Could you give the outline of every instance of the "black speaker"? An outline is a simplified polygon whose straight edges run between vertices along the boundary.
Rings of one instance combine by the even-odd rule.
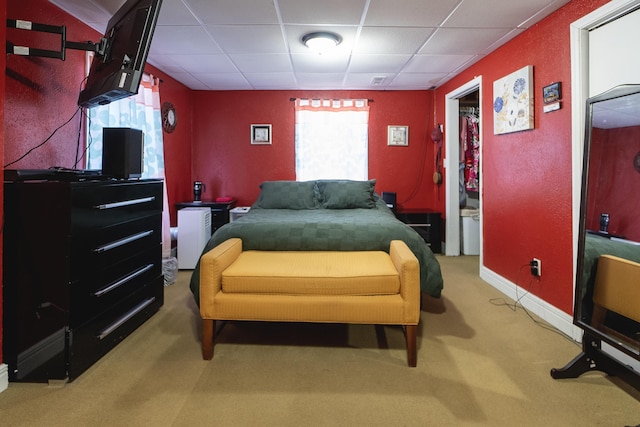
[[[140,178],[143,171],[143,157],[144,135],[141,130],[129,128],[103,128],[102,174],[115,178],[125,179]]]

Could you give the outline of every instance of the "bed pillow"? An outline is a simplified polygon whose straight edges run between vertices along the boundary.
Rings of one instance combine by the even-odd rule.
[[[321,207],[328,209],[344,209],[363,208],[368,209],[375,208],[374,191],[376,179],[365,181],[337,180],[323,180],[317,181],[316,194]]]
[[[253,207],[267,209],[290,209],[294,210],[313,209],[318,207],[314,194],[315,181],[307,181],[303,182],[291,181],[265,181],[260,186],[261,192]]]

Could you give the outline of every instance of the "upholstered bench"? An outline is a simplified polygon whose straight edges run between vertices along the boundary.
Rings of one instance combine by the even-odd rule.
[[[415,368],[417,361],[416,333],[420,315],[419,261],[402,240],[392,240],[388,253],[381,251],[243,251],[241,239],[233,238],[222,243],[203,255],[200,261],[200,311],[203,323],[202,348],[203,359],[209,360],[213,358],[215,320],[342,323],[401,325],[405,328],[408,364]]]

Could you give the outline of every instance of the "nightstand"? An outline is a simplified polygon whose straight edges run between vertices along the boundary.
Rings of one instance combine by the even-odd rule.
[[[441,214],[442,213],[426,209],[416,209],[412,210],[404,210],[395,214],[398,219],[415,229],[420,234],[431,249],[433,253],[441,253],[442,241],[442,219]]]

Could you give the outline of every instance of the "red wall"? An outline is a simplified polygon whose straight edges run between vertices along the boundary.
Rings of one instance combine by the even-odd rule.
[[[590,159],[589,205],[587,212],[587,228],[598,231],[600,213],[606,213],[610,214],[609,233],[623,236],[628,239],[640,242],[640,221],[638,221],[638,212],[640,212],[640,199],[633,195],[640,194],[640,177],[633,166],[633,159],[640,150],[640,126],[636,126],[608,130],[602,129],[592,129],[592,143]]]
[[[369,177],[377,179],[376,191],[396,191],[399,205],[405,208],[435,208],[437,202],[432,178],[434,146],[429,137],[431,129],[432,93],[427,91],[378,92],[372,91],[223,91],[219,92],[194,92],[193,179],[203,180],[207,187],[203,200],[210,200],[220,196],[232,196],[238,200],[238,205],[252,205],[259,193],[259,184],[264,181],[282,179],[295,180],[294,133],[294,104],[290,98],[360,98],[371,99],[369,125]],[[409,147],[391,147],[387,145],[387,125],[409,125]],[[252,124],[272,124],[272,145],[250,145],[250,126]]]
[[[608,1],[605,0],[574,0],[437,89],[437,117],[439,122],[444,122],[444,96],[477,76],[482,76],[482,111],[483,147],[481,163],[483,180],[483,262],[488,269],[523,287],[547,302],[568,313],[572,313],[573,293],[572,184],[571,97],[570,24]],[[493,135],[493,82],[527,65],[534,65],[535,126],[533,130],[501,135]],[[541,93],[544,86],[557,81],[562,82],[562,110],[544,114]],[[543,265],[541,280],[532,281],[526,268],[533,257],[539,258]]]

